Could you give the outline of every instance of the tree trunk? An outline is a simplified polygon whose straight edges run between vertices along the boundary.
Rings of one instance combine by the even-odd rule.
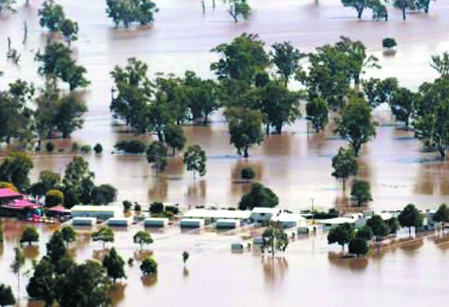
[[[404,22],[406,19],[406,11],[405,4],[406,3],[402,2],[402,6],[403,20]],[[405,0],[401,0],[403,1]]]
[[[172,147],[173,156],[175,156],[176,151],[175,147]]]
[[[278,134],[282,134],[282,125],[277,125],[276,128],[276,133]]]
[[[244,158],[248,158],[249,156],[248,151],[248,147],[245,147],[244,150]]]
[[[426,14],[429,13],[430,1],[431,0],[427,0],[425,4],[425,6],[424,10]]]
[[[358,19],[361,19],[362,18],[363,10],[364,12],[364,7],[359,7],[358,9],[357,7]]]
[[[441,160],[444,160],[446,157],[446,150],[443,146],[439,145],[438,148],[438,150],[440,154]]]
[[[267,123],[266,128],[266,135],[270,135],[270,125],[271,124]]]

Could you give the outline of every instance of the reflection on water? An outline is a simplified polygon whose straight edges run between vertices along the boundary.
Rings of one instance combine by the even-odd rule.
[[[281,284],[288,272],[288,262],[286,258],[282,256],[278,257],[265,257],[261,258],[262,265],[266,283],[270,286],[277,285]]]
[[[345,269],[348,269],[356,271],[359,270],[364,270],[368,267],[369,261],[368,259],[364,257],[360,258],[344,258],[341,253],[329,252],[328,255],[329,262],[337,267]]]

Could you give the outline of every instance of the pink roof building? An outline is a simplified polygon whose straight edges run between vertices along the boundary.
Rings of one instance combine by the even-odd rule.
[[[10,201],[23,199],[24,198],[23,195],[17,192],[15,192],[9,188],[0,188],[0,203],[10,202]]]

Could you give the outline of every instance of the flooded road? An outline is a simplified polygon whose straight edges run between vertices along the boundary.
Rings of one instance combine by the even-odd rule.
[[[449,3],[442,1],[432,3],[430,15],[410,14],[406,23],[402,22],[400,13],[390,9],[391,20],[387,23],[370,21],[370,12],[366,12],[363,21],[357,21],[355,11],[343,8],[339,0],[302,1],[290,0],[273,1],[267,0],[251,2],[254,10],[251,22],[233,23],[220,0],[214,12],[209,2],[204,17],[200,2],[191,0],[157,0],[160,9],[153,27],[123,29],[115,29],[112,22],[105,15],[105,4],[103,0],[58,0],[64,6],[67,16],[79,22],[80,28],[79,41],[74,42],[73,50],[80,63],[87,67],[92,84],[83,94],[89,106],[84,128],[73,135],[73,140],[83,144],[101,143],[106,150],[102,156],[86,156],[96,176],[97,183],[111,183],[119,189],[119,200],[128,199],[145,204],[157,200],[179,203],[183,206],[194,205],[229,207],[236,206],[242,192],[247,192],[250,186],[238,182],[239,170],[248,164],[257,169],[259,179],[279,196],[281,205],[295,210],[309,208],[314,198],[315,207],[328,208],[335,206],[344,207],[349,203],[343,196],[341,186],[331,175],[331,158],[346,142],[334,136],[330,127],[325,134],[308,136],[306,120],[299,120],[281,135],[269,136],[262,145],[251,149],[249,161],[239,158],[229,143],[226,124],[220,114],[215,115],[210,127],[184,127],[189,144],[199,144],[205,148],[208,156],[207,173],[205,177],[194,181],[191,174],[183,169],[181,157],[171,159],[168,170],[157,178],[143,156],[122,156],[111,154],[116,140],[135,137],[122,127],[113,126],[109,112],[110,92],[112,84],[109,73],[116,64],[123,65],[128,57],[136,57],[148,63],[151,73],[162,71],[181,75],[187,69],[197,71],[202,77],[213,77],[208,67],[215,58],[210,49],[244,32],[258,33],[268,46],[275,42],[288,40],[303,51],[311,51],[318,46],[336,41],[340,35],[362,40],[373,54],[379,57],[383,70],[370,72],[368,76],[397,77],[403,85],[416,89],[420,83],[434,79],[436,75],[429,66],[430,55],[449,49]],[[362,154],[360,176],[370,181],[374,200],[371,205],[374,210],[400,208],[411,201],[421,208],[430,208],[449,200],[449,163],[438,161],[438,154],[422,152],[421,145],[410,132],[396,128],[388,111],[381,107],[374,114],[380,123],[376,139],[366,146]],[[0,54],[6,54],[6,39],[11,36],[13,45],[22,55],[21,65],[16,67],[0,56],[0,70],[6,73],[0,80],[0,88],[4,88],[8,82],[21,78],[43,84],[37,73],[37,64],[33,61],[35,52],[43,47],[47,39],[46,33],[39,28],[37,11],[43,1],[32,0],[30,7],[19,7],[19,13],[0,16]],[[32,175],[35,179],[40,171],[48,169],[61,172],[72,158],[69,153],[33,157],[35,165]],[[395,37],[399,44],[399,51],[395,57],[384,57],[380,51],[381,40],[388,36]],[[29,38],[26,45],[22,46],[22,27],[26,19],[29,29]],[[69,142],[56,140],[57,147],[70,147]],[[142,136],[149,141],[151,136]]]

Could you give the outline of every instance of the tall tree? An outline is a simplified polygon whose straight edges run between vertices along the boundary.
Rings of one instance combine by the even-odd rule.
[[[38,10],[38,14],[40,18],[40,23],[41,27],[46,28],[51,32],[55,32],[59,31],[62,24],[65,19],[65,14],[62,5],[57,4],[52,0],[47,0],[43,2],[42,7]]]
[[[229,2],[229,9],[227,10],[229,14],[233,17],[234,20],[237,24],[239,16],[245,20],[249,20],[249,19],[251,15],[251,8],[248,3],[247,0],[228,0]]]
[[[69,208],[73,207],[74,205],[78,205],[78,201],[87,204],[91,201],[90,195],[94,186],[93,180],[96,175],[90,171],[88,162],[83,158],[79,156],[75,156],[71,162],[67,165],[62,183],[64,188],[63,187],[63,192],[65,196],[65,201],[64,205]]]
[[[0,166],[0,181],[9,182],[11,183],[21,191],[25,191],[30,185],[29,174],[34,165],[30,158],[24,153],[18,152],[12,152],[7,155]]]
[[[16,247],[15,249],[14,247],[14,255],[15,253],[14,259],[10,267],[12,272],[17,276],[17,289],[18,294],[17,296],[18,300],[18,304],[20,304],[20,280],[22,272],[21,273],[22,268],[25,264],[25,257],[21,248]]]
[[[184,164],[185,164],[188,171],[193,171],[194,180],[196,177],[196,172],[198,172],[200,176],[204,176],[206,173],[206,160],[207,162],[206,152],[198,145],[192,145],[194,146],[189,146],[184,154],[184,160],[183,158]]]
[[[260,207],[271,208],[275,207],[279,204],[279,200],[276,194],[270,189],[266,187],[259,183],[254,183],[251,187],[250,193],[243,194],[239,203],[239,210],[251,210],[256,207]]]
[[[263,116],[260,112],[241,108],[231,108],[226,110],[225,114],[228,124],[230,135],[230,143],[236,147],[238,154],[243,154],[245,158],[249,157],[248,149],[255,144],[260,144],[263,140],[263,134],[262,130]]]
[[[115,236],[114,237],[114,232],[109,227],[103,226],[96,231],[91,234],[93,241],[99,241],[103,242],[103,248],[105,248],[105,244],[107,243],[114,242]]]
[[[63,36],[70,46],[72,42],[72,41],[76,41],[78,38],[77,36],[79,29],[78,23],[73,21],[72,20],[67,18],[63,20],[62,24],[60,26],[60,30]]]
[[[146,231],[139,231],[134,235],[133,240],[133,242],[140,245],[140,249],[142,250],[144,245],[149,245],[153,243],[154,242],[150,232]]]
[[[123,25],[127,28],[133,23],[138,23],[143,26],[146,25],[150,25],[154,23],[154,14],[160,10],[156,6],[156,4],[150,0],[106,0],[107,7],[106,12],[108,17],[112,18],[116,26],[118,26],[123,23]]]
[[[365,181],[356,179],[353,184],[351,192],[351,200],[359,206],[359,207],[365,205],[369,202],[372,201],[372,197],[369,183]]]
[[[383,80],[378,79],[374,78],[371,78],[367,80],[363,80],[362,85],[363,83],[363,91],[368,102],[371,108],[374,109],[382,103],[386,103],[390,104],[394,93],[395,93],[398,88],[398,80],[395,78],[387,78]]]
[[[270,59],[271,63],[275,65],[277,69],[277,73],[284,78],[285,83],[287,84],[290,78],[296,73],[302,69],[299,61],[307,56],[305,53],[302,53],[289,42],[286,41],[282,43],[276,43],[271,46],[273,50],[269,52]]]
[[[211,70],[215,72],[219,79],[236,79],[250,82],[254,81],[257,72],[265,71],[269,64],[269,58],[264,49],[264,42],[259,39],[258,35],[244,33],[236,38],[229,44],[222,44],[212,49],[212,52],[217,53],[220,58],[218,61],[211,64]]]
[[[388,224],[384,221],[380,215],[373,215],[372,217],[367,220],[366,226],[370,228],[376,238],[376,240],[380,241],[386,236],[390,233]]]
[[[339,150],[337,155],[332,158],[332,167],[334,168],[334,172],[332,174],[333,177],[342,182],[343,186],[343,191],[345,191],[346,182],[349,177],[356,175],[358,170],[358,166],[355,154],[352,149],[345,149],[341,147]]]
[[[328,117],[329,107],[327,101],[322,98],[315,98],[307,103],[306,106],[307,120],[310,120],[317,133],[325,129],[328,122]]]
[[[449,222],[449,207],[445,204],[444,203],[440,205],[438,209],[435,213],[433,217],[433,220],[442,224],[442,228],[444,229],[446,224]]]
[[[376,135],[375,126],[369,105],[365,99],[353,96],[350,99],[348,103],[342,111],[341,117],[336,120],[337,125],[336,132],[342,137],[348,140],[356,156],[358,155],[363,144],[367,143],[369,141]]]
[[[418,210],[413,204],[409,204],[401,211],[398,217],[399,224],[403,227],[408,227],[409,229],[409,234],[411,234],[411,228],[415,226],[416,232],[423,224],[423,218],[421,214]]]
[[[125,262],[117,252],[115,248],[112,248],[110,252],[106,255],[105,256],[102,262],[103,265],[106,270],[107,276],[114,280],[113,281],[115,284],[117,279],[126,278],[126,275],[124,270],[124,266]]]
[[[406,126],[409,126],[410,117],[414,112],[414,107],[416,98],[416,94],[406,88],[400,87],[393,93],[390,103],[390,108],[392,113],[396,118],[396,120],[404,122]]]
[[[448,79],[449,77],[449,52],[445,52],[441,55],[435,55],[431,56],[432,61],[430,65],[434,69],[440,74],[441,78]]]
[[[367,0],[341,0],[342,4],[346,7],[352,8],[356,10],[358,19],[361,19],[364,10],[367,6]]]
[[[343,251],[344,249],[346,244],[348,244],[353,237],[354,235],[354,230],[353,226],[347,223],[343,224],[341,224],[333,228],[331,228],[327,236],[328,244],[338,243],[342,248]]]
[[[167,149],[164,143],[163,143],[159,141],[155,141],[149,145],[146,155],[147,155],[147,162],[151,164],[156,171],[156,174],[164,170],[167,165]]]
[[[263,242],[261,248],[263,252],[267,251],[269,253],[274,257],[276,252],[285,252],[286,249],[289,243],[288,236],[284,231],[281,224],[277,223],[270,223],[269,227],[266,228],[262,234],[262,238]]]
[[[46,246],[47,250],[47,256],[51,261],[53,263],[57,263],[65,256],[67,252],[67,248],[65,244],[63,234],[59,231],[55,231],[52,235]]]
[[[268,135],[270,132],[270,127],[273,126],[278,134],[282,134],[282,127],[286,124],[292,124],[301,116],[300,107],[300,99],[303,95],[299,92],[290,91],[283,82],[275,80],[276,81],[270,81],[264,86],[259,89],[260,100],[258,108],[261,113],[265,115],[266,129]]]

